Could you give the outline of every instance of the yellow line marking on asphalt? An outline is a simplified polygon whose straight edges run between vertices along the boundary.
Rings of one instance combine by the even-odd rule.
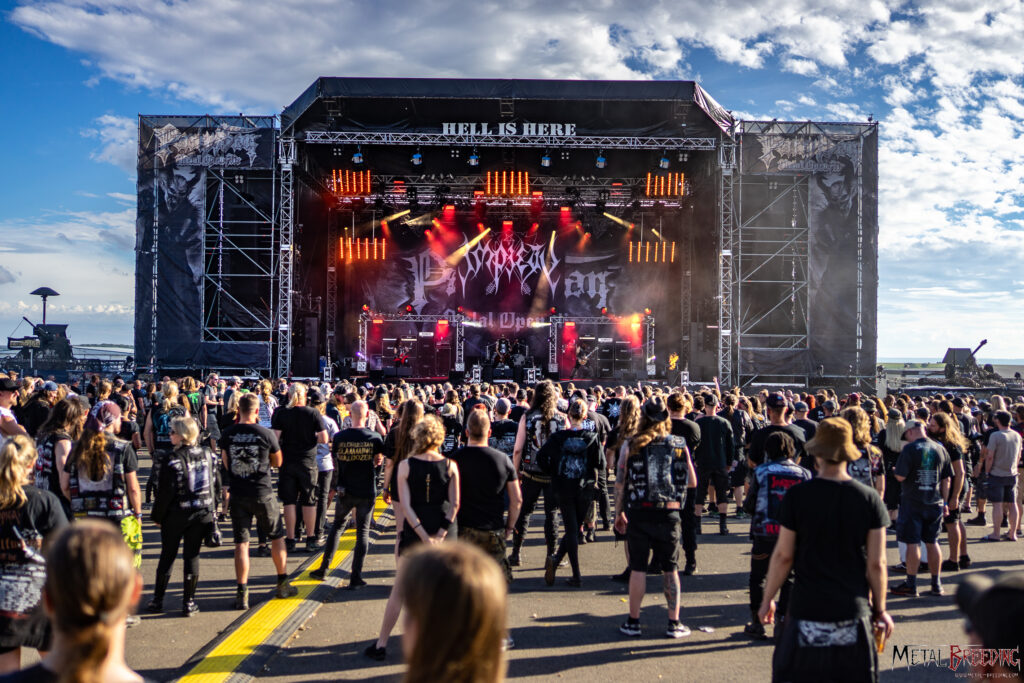
[[[264,603],[187,673],[180,680],[189,683],[219,683],[228,679],[242,663],[248,657],[279,627],[287,620],[320,583],[308,577],[310,569],[318,567],[322,553],[292,583],[298,590],[298,595],[287,599],[272,598]],[[350,527],[341,536],[336,553],[330,565],[331,570],[336,569],[354,549],[356,533],[355,527]],[[387,509],[388,505],[378,498],[372,512],[374,521]]]

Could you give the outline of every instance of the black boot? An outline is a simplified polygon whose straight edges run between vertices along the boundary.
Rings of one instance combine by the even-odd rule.
[[[170,579],[170,575],[157,575],[153,591],[153,595],[151,599],[146,605],[147,612],[154,613],[158,613],[163,611],[163,599]]]
[[[508,560],[511,567],[516,567],[521,565],[521,548],[523,544],[523,537],[517,532],[513,532],[513,545],[512,552]]]
[[[727,518],[725,514],[721,513],[719,516],[720,535],[727,535],[728,533]]]
[[[183,601],[182,612],[183,616],[190,617],[199,612],[199,608],[194,600],[199,576],[192,574],[187,574],[184,579],[183,594]]]
[[[695,535],[699,536],[702,535],[702,529],[701,525],[702,515],[694,515],[694,521]]]

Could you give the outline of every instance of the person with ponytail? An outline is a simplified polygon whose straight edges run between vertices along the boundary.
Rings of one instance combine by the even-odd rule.
[[[41,606],[41,599],[46,572],[40,552],[44,542],[54,530],[68,523],[59,500],[50,492],[32,486],[37,455],[33,441],[22,434],[0,440],[0,674],[20,669],[21,647],[32,647],[42,651],[49,650],[51,637],[50,627]]]
[[[51,651],[36,665],[0,679],[1,683],[137,683],[145,680],[126,665],[125,658],[125,635],[127,619],[137,603],[142,589],[142,578],[134,568],[132,555],[115,529],[108,524],[93,520],[83,520],[62,530],[53,538],[45,558],[46,579],[42,603],[53,625],[53,645]],[[66,586],[76,586],[79,590],[68,590]]]
[[[60,483],[60,478],[75,443],[81,436],[88,412],[77,398],[64,398],[55,405],[49,416],[39,429],[37,437],[38,454],[34,475],[34,485],[38,488],[54,493],[59,499],[67,517],[71,516],[70,500],[64,497]]]
[[[124,540],[135,552],[136,567],[141,566],[141,493],[137,476],[138,462],[137,455],[131,444],[116,437],[121,421],[121,410],[114,402],[106,401],[95,414],[88,417],[82,437],[77,441],[61,475],[61,489],[70,502],[74,518],[92,517],[106,520],[121,529]]]
[[[420,544],[431,545],[457,538],[456,518],[460,503],[459,492],[459,473],[457,465],[439,452],[445,437],[445,427],[437,416],[427,415],[412,429],[412,453],[397,466],[397,480],[405,521],[400,536],[399,555]],[[363,651],[367,657],[379,661],[385,659],[387,641],[397,621],[401,608],[402,595],[396,582],[388,599],[378,639]],[[403,565],[400,557],[398,569],[400,573]]]
[[[198,423],[192,417],[178,417],[171,424],[171,439],[174,449],[163,461],[158,476],[159,483],[151,515],[161,532],[161,550],[156,573],[153,597],[146,606],[147,611],[153,613],[163,611],[163,600],[170,578],[170,571],[179,549],[183,542],[184,580],[182,611],[183,616],[190,617],[200,611],[194,599],[199,577],[199,554],[203,541],[213,530],[215,501],[220,489],[220,468],[214,453],[199,441],[200,431]]]
[[[172,421],[176,418],[185,416],[189,413],[179,400],[178,384],[168,379],[161,386],[161,400],[154,403],[147,416],[144,431],[144,440],[151,457],[151,468],[146,487],[146,503],[150,502],[158,485],[157,474],[167,453],[173,449],[170,437]]]

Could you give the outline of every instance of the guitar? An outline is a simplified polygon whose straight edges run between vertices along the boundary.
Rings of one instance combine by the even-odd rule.
[[[597,352],[598,348],[596,347],[581,358],[577,358],[577,367],[581,367],[586,366],[590,358]]]

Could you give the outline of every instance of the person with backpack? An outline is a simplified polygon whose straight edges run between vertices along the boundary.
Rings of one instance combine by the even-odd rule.
[[[508,562],[513,568],[521,564],[521,549],[524,542],[529,520],[540,496],[544,495],[544,532],[548,555],[555,554],[555,516],[557,504],[550,477],[539,465],[537,458],[539,450],[551,435],[564,427],[565,422],[564,415],[557,411],[558,392],[552,381],[544,380],[537,385],[530,410],[520,419],[514,450],[514,465],[520,477],[523,501],[519,517],[516,523],[513,538],[513,548]]]
[[[793,437],[784,431],[770,433],[763,443],[765,462],[758,466],[754,471],[745,505],[747,513],[751,515],[750,537],[752,542],[749,585],[751,620],[744,628],[744,633],[756,639],[766,639],[765,629],[758,616],[771,556],[779,535],[780,525],[778,521],[779,510],[786,492],[794,485],[811,478],[811,472],[795,463],[796,447]],[[779,605],[779,614],[785,615],[793,580],[791,576],[783,584]]]
[[[596,432],[591,430],[584,424],[588,411],[586,403],[580,398],[574,398],[568,408],[569,427],[551,435],[538,452],[539,467],[550,475],[562,516],[564,533],[556,552],[547,557],[545,563],[545,584],[553,586],[557,567],[567,553],[573,575],[566,583],[573,587],[581,587],[581,577],[578,552],[582,521],[593,501],[596,493],[598,468],[602,467],[601,458],[602,445]]]
[[[171,567],[183,542],[184,578],[182,616],[191,617],[200,610],[194,600],[199,576],[199,554],[203,541],[213,530],[215,501],[220,485],[220,469],[215,454],[199,442],[200,428],[192,417],[180,417],[173,420],[171,426],[171,441],[174,448],[161,463],[156,496],[151,515],[161,532],[161,550],[157,568],[153,596],[146,607],[148,612],[162,612],[163,598],[170,579]]]
[[[180,405],[178,385],[169,379],[162,384],[160,400],[155,401],[148,414],[143,432],[145,444],[150,454],[151,461],[151,468],[146,487],[146,503],[151,502],[153,494],[158,484],[156,477],[164,454],[172,449],[171,436],[171,423],[175,418],[184,417],[188,414],[184,406]]]
[[[659,397],[645,401],[642,410],[642,419],[637,433],[622,445],[618,460],[615,486],[616,532],[626,535],[629,552],[629,617],[620,627],[620,633],[633,637],[641,635],[640,610],[645,591],[649,559],[653,553],[653,568],[662,570],[669,619],[665,636],[679,639],[690,634],[690,630],[679,621],[680,593],[678,562],[682,510],[688,489],[695,488],[697,479],[685,440],[671,434],[671,422],[665,402]]]

